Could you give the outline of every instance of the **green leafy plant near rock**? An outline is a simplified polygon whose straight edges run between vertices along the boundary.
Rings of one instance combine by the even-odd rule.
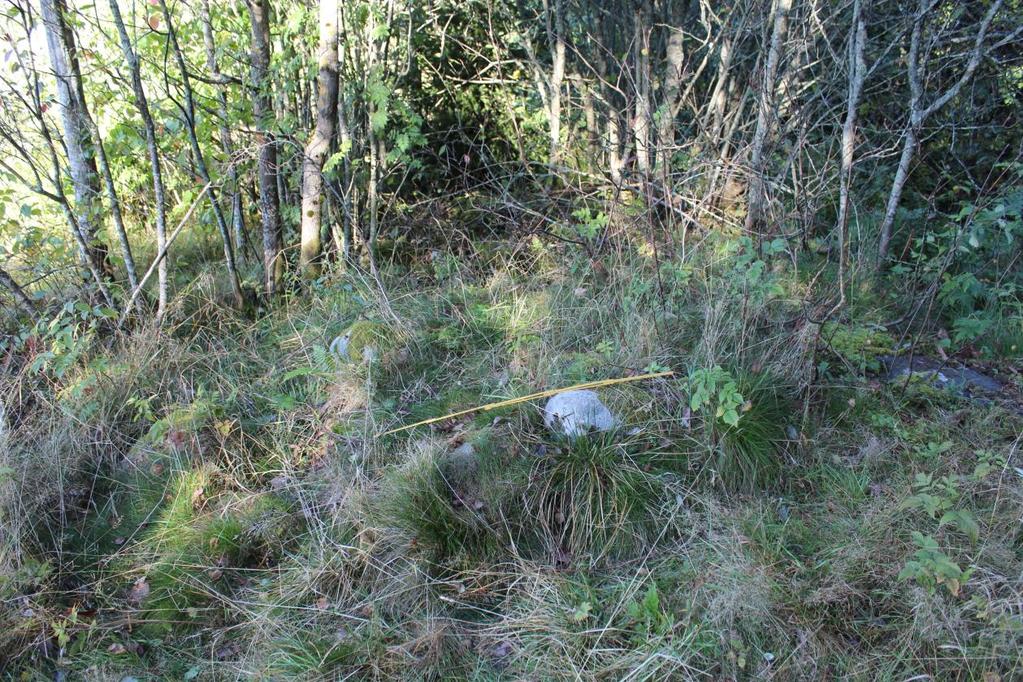
[[[735,375],[719,366],[709,369],[698,369],[690,374],[689,408],[695,413],[706,413],[705,429],[709,432],[715,453],[714,463],[715,474],[727,485],[734,488],[749,490],[759,486],[777,483],[781,465],[781,444],[787,437],[786,426],[791,425],[793,418],[787,408],[783,392],[772,377],[765,373],[739,371]]]

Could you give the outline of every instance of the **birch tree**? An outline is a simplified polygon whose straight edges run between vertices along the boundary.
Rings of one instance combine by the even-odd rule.
[[[750,150],[748,204],[745,220],[745,231],[750,232],[762,233],[766,199],[765,162],[765,151],[766,143],[776,115],[775,94],[779,65],[782,59],[788,28],[789,13],[792,7],[792,0],[774,0],[772,12],[773,24],[770,41],[764,65],[759,91],[756,126]]]
[[[319,0],[319,22],[320,38],[318,56],[317,92],[315,129],[305,147],[302,168],[302,199],[300,264],[306,277],[314,278],[320,274],[321,240],[321,225],[323,182],[322,167],[333,136],[337,118],[339,81],[338,62],[338,0]]]
[[[1017,27],[1010,34],[993,45],[986,45],[987,35],[993,20],[1003,5],[1003,0],[994,0],[981,20],[966,62],[959,77],[946,90],[927,102],[926,84],[928,62],[934,41],[927,31],[928,18],[940,0],[919,0],[912,24],[909,52],[906,61],[907,74],[910,91],[908,119],[903,132],[901,153],[889,194],[881,227],[878,251],[878,261],[883,264],[887,261],[892,237],[892,231],[903,192],[918,145],[922,127],[929,118],[956,97],[964,86],[971,80],[987,51],[1008,43],[1023,31],[1023,27]]]
[[[135,106],[142,118],[153,186],[155,209],[155,228],[158,253],[164,251],[167,245],[166,228],[166,200],[160,152],[157,142],[155,125],[151,114],[142,79],[139,61],[126,29],[117,0],[108,0],[120,42],[122,52],[129,71],[134,97]],[[157,318],[162,320],[168,300],[168,284],[169,278],[167,260],[162,258],[158,267],[158,297]]]
[[[66,9],[63,0],[40,0],[42,19],[51,66],[56,80],[59,111],[64,133],[63,138],[74,195],[74,211],[85,242],[81,257],[92,262],[106,274],[110,274],[106,248],[99,240],[97,234],[102,215],[99,180],[95,159],[96,155],[91,133],[90,115],[86,103],[82,97],[81,78],[74,37],[66,23],[64,15]]]

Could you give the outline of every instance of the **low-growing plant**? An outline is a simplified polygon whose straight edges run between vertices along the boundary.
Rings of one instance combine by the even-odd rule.
[[[899,581],[913,579],[922,585],[932,590],[942,585],[954,596],[958,596],[962,587],[973,573],[972,569],[963,570],[956,562],[941,550],[937,540],[918,531],[912,531],[913,543],[919,548],[914,552],[913,559],[908,560],[898,576]]]
[[[917,473],[913,483],[914,494],[903,503],[904,508],[921,510],[933,519],[938,519],[940,514],[939,528],[948,526],[966,535],[972,542],[976,543],[979,535],[980,529],[976,518],[972,512],[957,505],[960,497],[958,476],[948,475],[936,479],[931,474]]]

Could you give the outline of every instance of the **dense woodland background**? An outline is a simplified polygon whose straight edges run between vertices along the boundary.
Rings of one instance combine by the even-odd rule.
[[[553,0],[400,2],[396,0],[0,0],[0,674],[27,679],[368,678],[401,679],[1013,679],[1023,674],[1023,470],[1019,461],[1023,338],[1023,5],[1017,0]],[[663,375],[601,391],[623,428],[574,440],[548,432],[532,403],[396,428],[538,391],[643,374]]]

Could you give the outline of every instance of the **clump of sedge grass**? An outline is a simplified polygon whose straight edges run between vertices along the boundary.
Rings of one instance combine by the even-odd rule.
[[[719,422],[714,423],[717,452],[715,467],[718,476],[729,489],[744,491],[773,486],[779,483],[784,463],[784,445],[787,427],[793,418],[780,385],[768,373],[736,372],[736,383],[739,392],[747,402],[737,424],[732,426]]]
[[[615,434],[595,434],[585,437],[557,441],[536,460],[530,478],[530,506],[547,538],[555,544],[554,550],[564,550],[573,555],[591,557],[594,561],[632,549],[642,544],[648,530],[649,512],[658,499],[656,483],[653,476],[641,467],[642,454],[631,451],[628,443],[617,440]]]

